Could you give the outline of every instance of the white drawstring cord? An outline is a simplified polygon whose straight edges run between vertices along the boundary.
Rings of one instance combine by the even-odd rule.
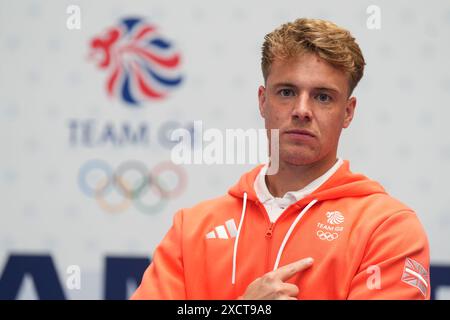
[[[235,284],[236,272],[236,268],[237,250],[239,238],[244,219],[246,210],[247,197],[247,193],[245,192],[244,191],[243,200],[243,206],[241,216],[234,245],[233,253],[232,270],[232,282],[233,286]]]
[[[285,246],[287,242],[295,227],[303,216],[303,215],[319,200],[315,199],[309,203],[299,214],[291,225],[283,240],[283,241],[279,249],[274,267],[274,271],[277,269]]]

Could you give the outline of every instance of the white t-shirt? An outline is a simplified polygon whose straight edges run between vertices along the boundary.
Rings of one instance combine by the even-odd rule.
[[[343,163],[342,159],[338,158],[337,162],[325,173],[300,190],[287,192],[282,198],[274,197],[269,191],[266,184],[265,177],[268,167],[268,163],[263,167],[256,178],[254,184],[254,189],[259,200],[265,207],[271,222],[275,222],[286,208],[310,194],[319,187],[334,174]]]

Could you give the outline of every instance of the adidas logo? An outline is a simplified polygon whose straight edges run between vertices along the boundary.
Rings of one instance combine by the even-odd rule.
[[[215,229],[206,234],[206,239],[217,239],[215,238],[224,239],[228,239],[235,238],[237,233],[237,228],[233,218],[225,222],[225,227],[224,225],[220,225],[214,228]]]

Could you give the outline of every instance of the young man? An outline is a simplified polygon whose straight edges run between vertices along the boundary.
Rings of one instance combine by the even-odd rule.
[[[351,96],[353,90],[362,77],[365,63],[360,48],[349,32],[328,21],[312,19],[299,19],[282,26],[266,36],[263,46],[262,67],[265,85],[259,88],[259,108],[270,137],[270,129],[279,129],[279,171],[273,175],[266,175],[267,165],[260,165],[242,176],[238,183],[224,196],[201,203],[189,209],[180,210],[175,216],[173,225],[155,252],[153,260],[132,299],[430,299],[428,240],[422,226],[413,210],[389,196],[377,182],[350,171],[348,162],[336,157],[341,130],[350,126],[356,106],[356,98]]]

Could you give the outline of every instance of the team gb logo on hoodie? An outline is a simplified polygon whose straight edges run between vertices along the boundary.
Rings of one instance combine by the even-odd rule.
[[[337,226],[345,221],[344,216],[341,212],[337,211],[330,211],[325,214],[327,220],[327,224],[321,223],[319,222],[317,225],[318,229],[316,234],[320,240],[328,241],[332,241],[338,239],[340,232],[342,232],[344,228],[343,226]]]
[[[327,220],[328,223],[332,225],[335,225],[340,224],[344,222],[344,216],[338,211],[334,211],[330,212],[327,212],[326,215],[328,219]]]

